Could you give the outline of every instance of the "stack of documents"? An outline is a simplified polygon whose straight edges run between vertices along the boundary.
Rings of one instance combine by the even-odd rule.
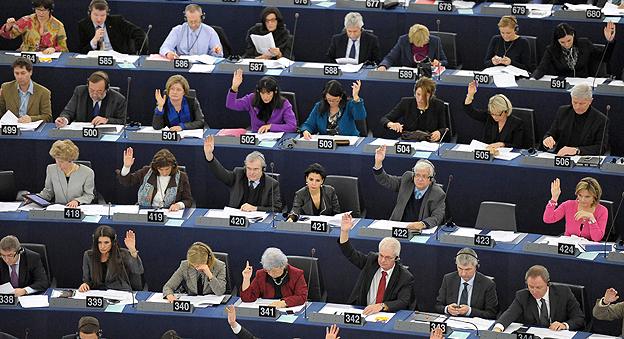
[[[139,214],[139,205],[109,205],[86,204],[84,205],[79,205],[77,208],[81,210],[85,215],[93,215],[106,216],[113,215],[116,213]],[[67,206],[60,204],[52,204],[47,207],[46,210],[51,211],[63,211]]]
[[[16,115],[9,110],[0,118],[0,126],[5,125],[16,125],[22,131],[33,131],[39,127],[43,122],[43,120],[27,123],[19,123]]]
[[[253,302],[240,302],[236,307],[245,308],[259,308],[259,306],[268,306],[274,302],[279,301],[279,299],[264,299],[260,298]],[[296,313],[304,309],[305,304],[304,305],[282,308],[277,308],[278,311],[286,313],[287,312],[292,313]]]
[[[310,139],[312,141],[318,141],[318,139],[332,139],[336,141],[341,140],[347,140],[349,141],[349,145],[355,145],[361,138],[362,137],[355,136],[333,135],[312,135]],[[300,137],[296,140],[300,140],[305,141],[304,137]]]
[[[205,217],[216,218],[229,219],[231,215],[239,216],[243,216],[247,218],[249,221],[256,220],[255,222],[264,220],[268,217],[269,213],[265,212],[255,211],[257,212],[245,212],[234,208],[226,207],[222,210],[218,209],[211,209],[204,215]]]
[[[74,57],[79,59],[86,58],[97,58],[100,56],[112,56],[115,61],[119,63],[134,63],[141,57],[136,55],[130,55],[121,53],[114,51],[101,51],[97,50],[95,51],[90,51],[85,55],[77,55]]]
[[[146,214],[150,211],[161,212],[169,218],[172,218],[183,219],[184,209],[181,209],[177,211],[171,211],[168,209],[164,208],[162,209],[143,209],[139,210],[139,214]]]
[[[181,139],[186,138],[196,138],[203,139],[204,129],[191,129],[187,130],[177,131],[177,133]],[[159,130],[157,130],[150,126],[144,126],[139,129],[136,133],[143,133],[160,134],[164,131],[170,131],[169,126]]]
[[[540,152],[542,151],[535,153],[534,157],[538,158],[551,159],[554,161],[556,154],[548,152]],[[569,158],[575,162],[575,163],[579,161],[582,157],[588,157],[586,156],[572,156]],[[599,157],[600,159],[600,163],[603,163],[606,157],[607,156],[590,156],[593,157]]]
[[[117,301],[116,305],[127,305],[137,303],[134,293],[130,292],[117,290],[110,290],[91,290],[84,292],[80,292],[76,289],[74,296],[70,297],[73,299],[83,300],[88,296],[102,297],[103,298],[112,301]],[[62,290],[54,290],[51,295],[51,298],[57,298],[61,296]]]
[[[469,145],[461,144],[457,145],[452,149],[456,151],[467,152],[473,152],[476,150],[487,150],[488,145],[484,143],[477,140],[473,140]],[[494,156],[494,158],[504,160],[508,160],[506,161],[512,160],[521,155],[520,153],[512,152],[513,148],[497,148],[499,154]]]
[[[345,313],[352,313],[361,314],[363,311],[363,309],[357,309],[350,305],[338,304],[328,303],[317,313],[325,314],[342,315]],[[382,322],[384,323],[390,320],[396,313],[384,312],[378,312],[365,317],[366,322]]]
[[[111,133],[119,134],[123,128],[123,125],[103,124],[96,126],[89,122],[73,122],[59,129],[66,130],[81,130],[84,128],[93,128],[102,129],[101,133],[109,133],[104,130],[111,130],[110,134]],[[112,132],[113,128],[115,132]]]
[[[31,53],[35,54],[37,58],[44,59],[57,59],[61,56],[61,52],[57,52],[49,54],[45,54],[41,52],[25,52],[27,53]],[[21,56],[21,52],[5,52],[6,55]]]
[[[174,294],[178,300],[191,302],[192,305],[197,308],[204,308],[210,306],[217,305],[221,304],[226,296],[223,295],[219,296],[212,294],[200,296],[189,296],[184,294],[180,295],[178,294]],[[150,302],[167,303],[168,301],[163,295],[163,293],[154,293],[145,301]]]
[[[484,319],[476,317],[455,317],[451,316],[445,321],[447,325],[455,329],[468,329],[473,330],[476,326],[480,330],[487,330],[494,325],[495,321],[493,320]]]
[[[357,73],[362,68],[363,64],[353,64],[345,62],[345,58],[341,59],[344,63],[343,65],[339,62],[336,64],[321,63],[309,62],[304,63],[299,67],[306,68],[316,68],[321,69],[328,65],[337,65],[342,72],[345,73]],[[355,59],[350,59],[353,60]]]
[[[407,228],[407,226],[411,222],[405,222],[386,220],[376,220],[368,226],[368,228],[388,230],[392,230],[394,228]],[[437,227],[427,229],[423,229],[420,234],[430,235],[436,233]]]
[[[276,60],[253,59],[242,59],[235,65],[248,65],[252,62],[262,62],[267,69],[283,69],[290,66],[295,63],[287,58],[283,57]]]

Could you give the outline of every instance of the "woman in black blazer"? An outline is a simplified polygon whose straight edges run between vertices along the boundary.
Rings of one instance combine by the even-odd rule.
[[[518,23],[515,16],[505,15],[500,20],[498,24],[500,35],[496,35],[491,38],[485,58],[484,63],[484,67],[503,66],[512,65],[521,69],[528,70],[535,65],[531,65],[531,56],[529,44],[527,39],[523,38],[518,35]]]
[[[278,59],[282,57],[292,58],[292,36],[284,23],[283,16],[277,7],[267,7],[262,10],[260,17],[261,22],[256,24],[248,29],[246,37],[246,46],[244,58],[269,59]],[[267,54],[259,54],[251,38],[251,35],[266,35],[272,33],[276,48],[270,48]]]
[[[165,88],[165,96],[161,95],[160,89],[155,89],[155,98],[158,106],[155,108],[152,123],[152,127],[158,130],[168,126],[171,131],[178,131],[190,129],[203,129],[205,124],[202,111],[199,102],[196,98],[189,96],[190,86],[187,80],[181,75],[173,75],[167,80]]]
[[[316,216],[323,215],[328,215],[332,216],[336,214],[340,213],[340,207],[337,195],[334,188],[328,185],[323,185],[326,175],[325,169],[319,163],[313,163],[305,171],[306,186],[296,192],[293,203],[293,207],[289,217],[292,222],[295,216],[306,215],[312,215]]]
[[[511,103],[507,97],[501,94],[496,94],[489,99],[487,110],[481,110],[475,109],[472,105],[477,88],[475,80],[468,85],[468,92],[464,104],[464,111],[472,118],[483,123],[483,134],[480,141],[489,144],[489,148],[494,149],[504,147],[523,148],[523,138],[524,132],[523,122],[521,119],[511,115],[513,107]]]

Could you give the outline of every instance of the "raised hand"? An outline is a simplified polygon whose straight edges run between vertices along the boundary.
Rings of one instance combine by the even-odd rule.
[[[361,88],[361,80],[358,80],[352,84],[352,97],[354,101],[359,101],[359,92]]]
[[[203,150],[204,148],[204,153],[206,160],[211,161],[212,161],[214,157],[213,153],[214,151],[215,143],[214,136],[210,135],[204,139]]]
[[[250,266],[248,261],[246,261],[246,266],[244,270],[242,272],[243,279],[245,279],[250,280],[253,272],[253,270],[252,266]]]
[[[614,302],[619,298],[618,293],[614,288],[610,288],[606,290],[604,297],[604,302],[607,304],[613,303]]]
[[[135,159],[133,155],[133,149],[132,147],[128,147],[124,152],[123,157],[123,161],[124,167],[131,168],[131,167],[134,163]]]
[[[160,89],[156,89],[155,92],[155,97],[157,104],[158,109],[159,109],[161,112],[163,108],[166,101],[166,93],[165,95],[161,95],[161,93]]]
[[[341,232],[349,232],[353,226],[353,219],[350,213],[345,213],[342,215],[341,222]]]
[[[555,180],[551,182],[551,200],[557,202],[559,197],[561,193],[560,183],[560,179],[558,178],[557,178]]]
[[[225,307],[227,314],[228,324],[232,327],[234,327],[236,324],[236,311],[234,306],[233,305],[229,305]]]
[[[326,328],[326,335],[325,339],[340,339],[339,335],[338,337],[339,330],[338,326],[335,324],[334,324],[330,326],[332,327]]]
[[[127,230],[124,240],[124,243],[127,249],[132,253],[137,252],[136,249],[136,237],[135,233],[131,230]]]
[[[616,26],[614,22],[608,22],[603,31],[605,37],[607,41],[611,42],[615,38],[616,30]]]
[[[468,96],[469,96],[473,97],[477,91],[477,84],[475,80],[474,80],[469,83],[467,91]]]
[[[232,85],[231,87],[232,91],[237,92],[239,88],[243,81],[243,72],[242,68],[239,68],[234,71],[232,81]]]
[[[382,166],[383,160],[385,159],[386,153],[386,146],[384,145],[382,145],[375,150],[375,168],[381,168]]]
[[[6,24],[5,31],[7,31],[11,30],[13,26],[16,22],[15,18],[11,18],[13,17],[7,19]]]

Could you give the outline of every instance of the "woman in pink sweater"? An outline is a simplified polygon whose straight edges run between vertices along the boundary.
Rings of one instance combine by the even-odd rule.
[[[543,221],[550,224],[557,222],[565,217],[565,236],[576,235],[596,242],[601,241],[605,233],[606,225],[608,218],[608,209],[599,203],[602,194],[602,190],[597,180],[590,177],[585,177],[577,183],[575,193],[578,199],[565,201],[561,205],[557,207],[557,202],[561,193],[560,183],[560,179],[556,178],[551,184],[551,198],[546,206],[543,217]]]

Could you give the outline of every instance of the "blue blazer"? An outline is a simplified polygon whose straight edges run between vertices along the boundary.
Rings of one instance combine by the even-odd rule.
[[[341,118],[338,120],[338,130],[340,135],[355,136],[361,135],[355,123],[355,120],[365,120],[367,115],[364,105],[363,98],[360,97],[359,102],[356,102],[351,99],[348,100]],[[328,112],[320,112],[319,110],[320,102],[317,102],[314,106],[308,117],[301,127],[301,131],[306,131],[306,130],[312,134],[327,134]]]
[[[386,66],[388,68],[393,66],[398,67],[402,66],[405,67],[416,67],[416,63],[414,62],[408,35],[407,34],[399,37],[397,42],[388,54],[384,58],[380,65]],[[435,59],[439,60],[443,66],[446,66],[448,62],[442,46],[440,38],[430,34],[429,41],[429,49],[428,56],[432,61]],[[438,56],[438,48],[440,53]]]

